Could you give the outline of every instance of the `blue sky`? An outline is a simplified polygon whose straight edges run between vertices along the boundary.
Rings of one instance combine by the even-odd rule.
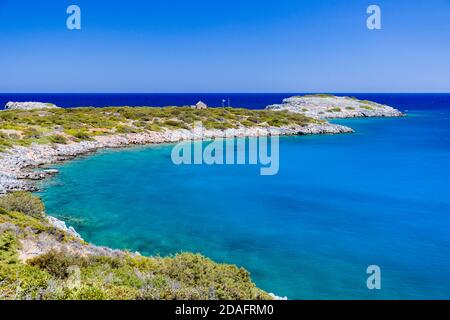
[[[102,0],[34,1],[0,0],[0,92],[450,92],[450,0],[421,1],[383,0],[364,1],[358,0],[230,0],[224,1],[208,0],[150,0],[106,1]],[[371,31],[366,28],[366,8],[371,4],[380,5],[382,12],[382,30]],[[81,7],[82,30],[69,31],[66,27],[66,9],[71,3]]]

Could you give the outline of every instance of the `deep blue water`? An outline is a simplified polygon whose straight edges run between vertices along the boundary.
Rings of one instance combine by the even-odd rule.
[[[68,107],[91,106],[95,107],[114,106],[172,106],[191,105],[197,103],[200,99],[209,105],[218,107],[222,106],[222,100],[226,99],[225,107],[230,99],[230,105],[234,107],[243,107],[253,109],[259,109],[271,104],[280,103],[282,99],[290,96],[304,94],[302,93],[261,93],[257,94],[251,93],[177,93],[155,94],[39,94],[10,94],[0,93],[0,109],[9,101],[33,101],[50,102],[62,107]],[[448,102],[450,98],[450,94],[380,94],[342,93],[338,95],[356,96],[361,99],[373,100],[382,103],[389,103],[401,109],[406,109],[410,110],[419,109],[440,109],[448,107]]]
[[[199,252],[220,262],[234,263],[248,269],[257,285],[268,291],[294,299],[315,298],[325,299],[372,298],[450,298],[450,199],[449,195],[450,173],[450,95],[364,95],[360,97],[386,103],[410,112],[408,117],[391,119],[359,119],[338,121],[355,128],[356,134],[327,136],[285,137],[280,140],[280,173],[275,176],[260,176],[258,166],[174,166],[170,160],[171,145],[165,145],[118,150],[102,151],[56,167],[61,171],[58,176],[45,182],[42,196],[48,212],[69,222],[89,241],[97,244],[139,251],[144,254],[172,254],[182,251]],[[382,272],[382,290],[371,291],[366,288],[366,267],[373,264],[380,265]]]

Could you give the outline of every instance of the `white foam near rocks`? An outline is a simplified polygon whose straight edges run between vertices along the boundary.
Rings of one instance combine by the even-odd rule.
[[[276,295],[272,293],[269,293],[269,297],[270,296],[275,300],[288,300],[288,298],[286,297],[281,297]]]
[[[58,219],[54,217],[50,216],[46,216],[47,219],[50,224],[54,227],[62,231],[66,232],[66,233],[75,237],[79,239],[82,239],[80,235],[76,232],[76,230],[72,227],[71,226],[67,227],[65,222]]]

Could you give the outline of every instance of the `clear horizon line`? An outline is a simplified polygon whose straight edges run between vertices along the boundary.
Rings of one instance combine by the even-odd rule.
[[[250,92],[252,91],[244,92],[179,92],[114,92],[109,92],[0,92],[0,95],[15,94],[212,94],[277,94],[450,94],[450,91],[446,92],[435,91],[413,92],[401,91],[397,92],[381,91],[377,92],[373,91],[360,91],[356,92],[348,91],[341,91],[337,92],[329,91],[320,91],[314,92],[302,91],[288,91],[284,92],[280,91],[270,92]]]

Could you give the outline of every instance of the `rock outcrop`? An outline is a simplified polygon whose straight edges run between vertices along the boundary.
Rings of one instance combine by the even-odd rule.
[[[58,219],[54,217],[50,216],[46,216],[47,219],[50,225],[51,225],[57,229],[61,230],[74,237],[80,239],[82,239],[81,235],[78,233],[76,231],[73,227],[69,226],[68,228],[65,222]]]
[[[288,111],[296,113],[300,113],[313,118],[320,119],[352,118],[361,117],[396,117],[403,116],[402,112],[389,106],[365,100],[361,100],[351,97],[342,97],[331,95],[309,95],[292,97],[284,99],[282,104],[278,104],[267,106],[266,109],[277,111]]]
[[[5,105],[4,110],[25,110],[44,109],[57,108],[59,107],[54,104],[50,103],[34,102],[12,102],[10,101]]]

